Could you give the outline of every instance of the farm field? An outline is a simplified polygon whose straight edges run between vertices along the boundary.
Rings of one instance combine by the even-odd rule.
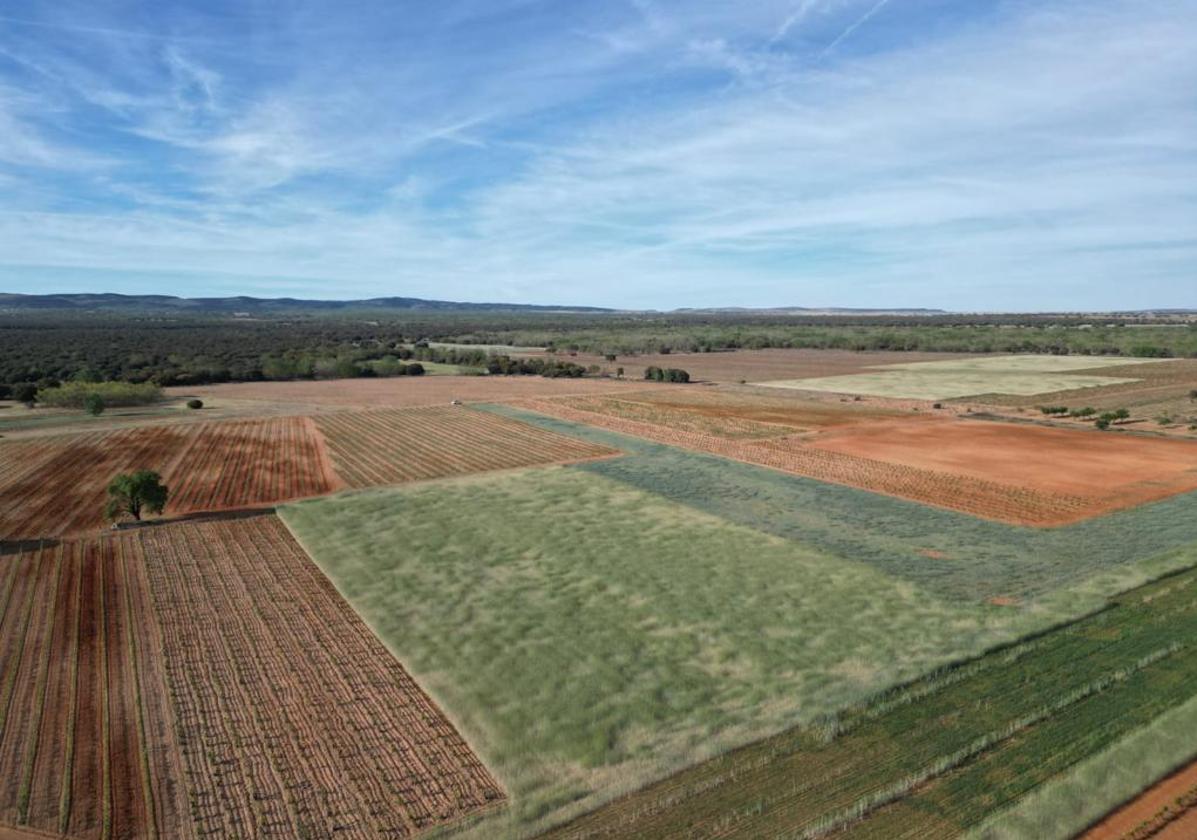
[[[586,378],[581,379],[522,376],[445,376],[401,377],[311,381],[227,383],[194,387],[164,389],[169,396],[198,396],[206,401],[210,399],[254,403],[272,407],[264,410],[276,411],[283,407],[295,413],[306,413],[314,409],[333,407],[419,407],[449,404],[453,399],[469,402],[489,402],[521,397],[561,396],[641,390],[646,386],[643,381]]]
[[[491,410],[627,452],[623,457],[576,466],[756,530],[798,541],[875,568],[951,599],[1015,601],[1028,608],[1045,599],[1066,615],[1098,607],[1104,598],[1189,562],[1183,550],[1197,542],[1197,493],[1189,493],[1064,527],[1047,529],[1014,526],[850,487],[818,481],[508,407],[490,406]],[[1088,580],[1097,599],[1087,596],[1069,604],[1057,603],[1064,591],[1079,592]]]
[[[166,836],[192,838],[188,800],[183,783],[179,737],[174,727],[165,676],[162,641],[152,615],[142,556],[133,536],[48,544],[36,549],[0,554],[0,807],[0,822],[78,838]]]
[[[282,500],[326,493],[338,487],[312,420],[290,417],[152,426],[76,435],[53,435],[10,442],[0,440],[0,462],[19,459],[28,463],[28,469],[0,476],[0,539],[27,539],[75,534],[102,527],[106,486],[116,472],[150,468],[159,472],[172,491],[166,514],[177,514],[269,504]]]
[[[272,515],[244,519],[167,525],[138,531],[157,618],[162,628],[165,667],[174,700],[196,830],[199,835],[278,837],[405,837],[501,804],[505,794],[445,717],[346,604]]]
[[[990,394],[1037,395],[1133,383],[1138,379],[1132,375],[1137,367],[1156,363],[1156,360],[1134,360],[1091,357],[1047,356],[998,356],[937,361],[909,362],[877,366],[872,370],[846,375],[757,382],[767,387],[831,392],[906,399],[941,400]],[[1132,377],[1107,376],[1099,371],[1113,367],[1128,369]]]
[[[642,380],[646,367],[681,368],[689,372],[692,381],[730,383],[843,375],[869,370],[872,366],[914,361],[939,361],[960,358],[975,358],[977,354],[959,354],[932,352],[866,351],[772,348],[772,349],[685,353],[618,355],[615,361],[607,361],[605,356],[591,353],[570,354],[559,352],[554,357],[586,366],[596,365],[613,375],[620,366],[624,368],[626,377],[631,380]],[[520,355],[548,355],[544,353],[529,352]]]
[[[1104,566],[1090,562],[1062,582],[1035,547],[1008,565],[1008,579],[990,582],[1004,593],[1029,584],[1040,562],[1035,599],[1016,609],[957,594],[966,582],[944,583],[945,565],[915,549],[908,551],[922,575],[903,567],[905,551],[882,548],[891,519],[857,507],[861,491],[844,506],[864,522],[873,522],[874,557],[833,549],[832,535],[854,537],[844,522],[825,522],[825,532],[772,534],[731,510],[676,500],[666,488],[633,485],[624,471],[639,460],[645,475],[669,475],[669,456],[711,464],[726,497],[745,500],[758,512],[762,498],[736,475],[769,471],[645,444],[630,456],[580,465],[439,482],[286,505],[280,515],[339,589],[453,717],[511,793],[512,808],[503,831],[521,835],[559,822],[718,751],[831,714],[895,684],[1099,607],[1107,595],[1197,560],[1197,532],[1187,534],[1192,513],[1174,513],[1173,544],[1155,544],[1141,563],[1110,557]],[[696,497],[709,498],[714,484],[694,472],[676,481]],[[973,592],[996,570],[980,561],[969,566]],[[1004,537],[1032,530],[1007,528],[994,534],[990,551],[1002,552]],[[867,787],[842,802],[845,809],[871,792]],[[914,521],[908,531],[939,536]],[[826,519],[827,505],[819,505],[810,519]],[[874,497],[907,508],[895,517],[921,506]]]
[[[1135,437],[1098,437],[1088,431],[1055,429],[906,414],[904,419],[886,419],[883,413],[873,413],[873,422],[841,422],[828,417],[827,404],[815,403],[823,413],[823,429],[814,428],[820,417],[807,425],[814,435],[776,423],[786,416],[780,408],[769,424],[724,412],[717,416],[685,406],[638,402],[625,398],[512,401],[512,405],[564,419],[831,482],[840,483],[1014,524],[1058,526],[1197,488],[1197,444]],[[1061,471],[1058,464],[1085,457],[1087,463]],[[794,407],[791,422],[803,422],[801,409]],[[863,413],[839,412],[843,418],[865,418]]]
[[[854,838],[951,838],[981,827],[988,817],[1083,760],[1190,700],[1197,691],[1197,655],[1185,642],[1197,622],[1196,573],[1189,571],[1116,598],[1109,608],[1026,642],[997,650],[846,710],[822,727],[797,728],[696,766],[614,802],[549,834],[554,838],[589,838],[638,832],[655,837],[712,836],[732,838],[841,836],[837,828]],[[1067,836],[1029,831],[978,835],[985,838]]]
[[[317,417],[316,424],[327,443],[337,474],[351,487],[358,488],[399,483],[407,481],[615,455],[616,450],[561,435],[500,416],[463,407],[432,407],[409,409],[381,409],[356,412],[338,412]]]

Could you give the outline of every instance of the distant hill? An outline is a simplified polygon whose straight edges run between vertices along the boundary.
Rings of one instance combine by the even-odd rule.
[[[874,316],[929,316],[949,314],[947,310],[926,308],[890,308],[884,309],[837,307],[781,307],[759,308],[737,307],[721,307],[719,308],[682,308],[674,311],[679,313],[696,314],[739,314],[787,316],[794,315],[816,316],[839,315]]]
[[[259,298],[244,296],[200,298],[185,298],[162,295],[126,295],[110,293],[96,294],[81,293],[34,295],[0,293],[0,311],[29,310],[57,310],[121,312],[168,311],[199,314],[213,313],[257,315],[292,312],[320,312],[367,309],[371,310],[478,311],[608,312],[615,311],[599,307],[531,305],[527,304],[455,302],[402,297],[384,297],[355,300],[313,300],[289,298]]]

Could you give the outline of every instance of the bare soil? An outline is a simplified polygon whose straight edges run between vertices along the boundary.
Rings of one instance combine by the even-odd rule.
[[[406,837],[504,803],[506,795],[445,716],[369,630],[273,515],[241,519],[164,525],[135,531],[145,562],[164,641],[163,654],[185,752],[186,776],[196,830],[202,836],[257,837]]]
[[[1197,834],[1197,810],[1193,801],[1197,796],[1197,761],[1180,769],[1146,790],[1135,799],[1112,812],[1081,835],[1078,840],[1142,840],[1148,837],[1171,840],[1192,840]]]
[[[1131,506],[1197,488],[1197,442],[1005,423],[924,417],[880,421],[824,432],[811,441],[811,445],[820,449],[923,469],[944,472],[1047,492],[1106,500],[1108,509]]]
[[[438,406],[408,409],[379,409],[322,415],[315,420],[328,445],[336,470],[349,486],[357,488],[543,464],[568,462],[615,455],[616,450],[585,442],[502,417],[464,407]]]
[[[347,407],[413,407],[449,404],[453,400],[468,402],[502,402],[514,398],[621,392],[645,388],[645,382],[596,378],[547,378],[536,376],[429,376],[313,381],[236,383],[166,389],[171,396],[194,395],[204,400],[249,401],[268,405],[273,412],[306,413],[314,408]]]

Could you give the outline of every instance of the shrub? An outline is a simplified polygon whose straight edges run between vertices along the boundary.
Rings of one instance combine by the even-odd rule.
[[[406,366],[406,375],[411,376],[420,376],[425,374],[425,369],[420,363],[416,362]]]
[[[88,398],[93,395],[98,396],[106,406],[130,406],[151,404],[162,400],[161,388],[153,383],[131,383],[118,381],[94,383],[86,382],[68,382],[54,388],[41,392],[39,399],[44,405],[67,408],[86,408]]]
[[[1161,426],[1167,426],[1173,424],[1173,417],[1166,415],[1162,415],[1155,418],[1156,423]]]
[[[2,400],[10,398],[12,394],[12,387],[4,384],[0,384],[0,400]]]
[[[98,416],[105,410],[105,403],[103,397],[96,393],[89,393],[84,399],[84,410],[89,414],[93,416]]]
[[[197,410],[203,408],[203,401],[196,398],[194,398],[187,401],[186,406],[190,409]]]
[[[1074,409],[1069,412],[1069,416],[1074,417],[1088,417],[1096,414],[1096,410],[1091,407],[1083,407],[1085,408]]]
[[[1039,409],[1044,415],[1060,415],[1068,413],[1068,408],[1063,406],[1040,406]]]
[[[690,377],[687,371],[681,369],[669,368],[664,369],[654,366],[650,366],[645,369],[644,379],[659,382],[675,382],[686,383],[690,381]]]
[[[38,390],[37,386],[31,383],[23,383],[15,386],[13,390],[13,398],[17,401],[31,407],[38,399]]]
[[[1111,422],[1109,418],[1103,415],[1095,421],[1095,427],[1101,430],[1105,430],[1109,428]]]

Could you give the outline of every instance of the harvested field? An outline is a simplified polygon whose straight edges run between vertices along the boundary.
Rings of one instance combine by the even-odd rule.
[[[580,441],[490,413],[450,406],[409,409],[385,409],[327,414],[319,417],[316,424],[325,438],[336,470],[350,487],[359,488],[453,475],[617,455],[617,450]]]
[[[1112,812],[1081,835],[1077,840],[1146,840],[1151,837],[1167,837],[1166,831],[1172,830],[1177,838],[1193,838],[1193,833],[1183,833],[1197,823],[1192,815],[1197,809],[1197,761],[1182,768],[1141,793],[1138,797]]]
[[[314,407],[414,407],[446,405],[455,399],[467,402],[501,402],[511,398],[611,393],[643,389],[646,383],[610,379],[588,378],[578,379],[529,376],[434,376],[422,377],[367,378],[313,381],[235,383],[166,389],[168,395],[195,395],[204,400],[247,401],[269,404],[273,409],[303,413]]]
[[[129,533],[143,554],[156,614],[163,632],[163,657],[174,700],[196,833],[201,836],[246,837],[407,837],[501,804],[505,794],[443,714],[368,629],[272,515],[235,520],[169,524]]]
[[[758,350],[741,350],[722,352],[621,355],[613,362],[607,361],[603,355],[558,353],[553,357],[585,366],[596,365],[613,375],[618,367],[623,367],[628,380],[642,380],[646,367],[679,368],[686,370],[694,381],[730,383],[843,375],[867,370],[873,366],[905,362],[934,361],[977,358],[976,354],[888,351],[864,351],[774,348]],[[529,353],[524,355],[547,355],[542,353]]]
[[[822,437],[797,434],[755,439],[742,439],[700,431],[629,418],[609,411],[610,403],[591,401],[582,409],[577,401],[523,400],[511,404],[563,419],[596,426],[664,443],[798,474],[822,481],[838,483],[1013,524],[1055,526],[1076,522],[1149,499],[1156,499],[1197,487],[1197,477],[1184,471],[1196,465],[1187,460],[1173,484],[1158,487],[1144,482],[1126,504],[1116,495],[1091,496],[1040,489],[1032,483],[1015,484],[943,469],[932,469],[882,457],[869,457],[817,446]],[[908,421],[914,429],[925,422],[931,428],[940,425],[930,417]],[[995,424],[1016,434],[1035,427],[1011,427]],[[1040,452],[1034,458],[1042,463],[1049,459]],[[851,428],[869,429],[868,423]],[[1073,435],[1085,434],[1080,432],[1060,432]],[[1192,448],[1184,450],[1187,458]]]
[[[853,457],[882,461],[928,471],[968,477],[1060,496],[1091,500],[1081,508],[1090,516],[1197,489],[1197,443],[1179,440],[1115,435],[1030,425],[961,420],[932,420],[922,417],[870,423],[826,432],[810,440],[811,447]]]
[[[149,604],[143,559],[134,535],[47,544],[40,548],[0,555],[0,817],[0,822],[79,838],[167,836],[192,838],[175,729],[165,682],[161,638]]]
[[[166,512],[173,514],[259,505],[325,493],[338,487],[312,420],[307,418],[282,417],[253,420],[152,426],[78,435],[59,435],[0,443],[0,462],[27,460],[31,468],[0,477],[0,539],[13,540],[68,535],[102,527],[107,484],[117,472],[150,468],[161,473],[172,494]]]

